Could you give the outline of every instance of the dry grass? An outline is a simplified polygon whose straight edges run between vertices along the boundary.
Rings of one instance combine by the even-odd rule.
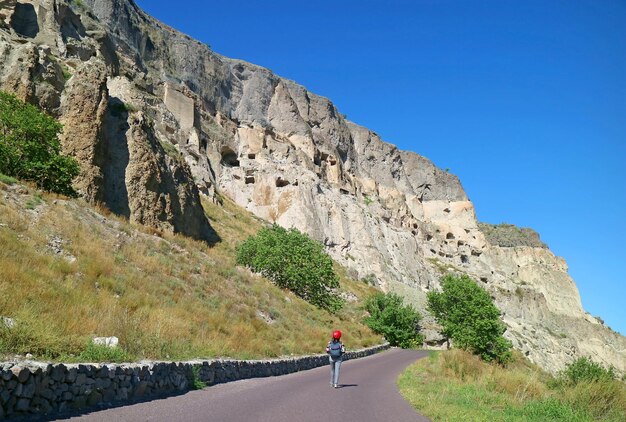
[[[588,410],[591,415],[594,415],[596,420],[626,420],[626,387],[623,382],[614,380],[607,382],[582,382],[570,388],[562,388],[559,390],[564,400],[571,405],[583,407]]]
[[[400,392],[418,411],[436,421],[547,421],[626,421],[626,386],[620,381],[587,382],[572,386],[558,384],[552,377],[530,363],[519,354],[515,355],[514,360],[507,368],[483,362],[467,352],[454,350],[446,352],[433,353],[429,359],[424,359],[411,366],[399,379]]]
[[[118,336],[123,349],[134,358],[173,359],[225,356],[240,358],[255,358],[322,352],[329,332],[340,326],[350,349],[378,344],[382,340],[360,322],[362,311],[358,309],[359,302],[349,304],[336,316],[320,310],[235,264],[235,246],[262,226],[259,221],[227,200],[220,206],[205,202],[204,206],[211,223],[223,241],[211,246],[179,235],[163,234],[161,238],[146,228],[135,226],[101,209],[90,207],[78,200],[69,200],[44,194],[34,207],[26,206],[35,194],[34,189],[0,183],[0,189],[5,192],[0,198],[0,316],[13,318],[17,325],[10,329],[0,327],[0,355],[33,353],[39,359],[69,359],[80,354],[93,336]],[[343,276],[342,288],[361,298],[372,292],[372,288]],[[51,247],[55,239],[63,251],[55,253]]]

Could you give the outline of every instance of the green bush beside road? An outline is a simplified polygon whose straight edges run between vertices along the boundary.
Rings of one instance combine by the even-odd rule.
[[[369,314],[364,321],[375,333],[383,335],[391,346],[398,346],[403,348],[416,347],[422,344],[423,339],[419,332],[419,323],[421,316],[411,305],[404,305],[402,297],[393,293],[378,293],[368,298],[365,303],[365,308]]]
[[[442,292],[429,292],[427,296],[428,309],[443,328],[442,333],[453,340],[455,347],[466,350],[478,355],[485,361],[495,360],[504,365],[511,357],[511,342],[502,337],[507,328],[500,319],[500,312],[487,292],[465,275],[459,276],[447,275],[441,280]]]

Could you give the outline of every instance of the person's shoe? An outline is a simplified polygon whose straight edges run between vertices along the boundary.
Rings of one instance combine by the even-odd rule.
[[[334,389],[335,388],[338,388],[338,384],[333,384]]]

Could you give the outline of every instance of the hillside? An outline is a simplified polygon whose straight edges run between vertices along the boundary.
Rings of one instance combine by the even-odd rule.
[[[459,179],[418,154],[400,150],[383,140],[373,131],[348,121],[330,101],[261,67],[214,53],[209,47],[147,16],[132,0],[29,1],[28,6],[11,0],[0,3],[0,40],[0,87],[44,108],[64,124],[63,149],[81,162],[81,173],[75,184],[87,203],[99,204],[134,223],[143,224],[165,233],[179,233],[212,243],[216,231],[224,243],[231,242],[205,215],[201,204],[226,198],[264,221],[295,227],[323,243],[328,253],[354,276],[387,291],[397,291],[423,310],[426,292],[439,288],[439,278],[446,272],[466,273],[482,284],[503,311],[509,340],[532,361],[553,372],[580,356],[589,356],[626,373],[626,339],[583,310],[576,284],[567,273],[567,264],[545,247],[532,232],[504,227],[481,226]],[[425,321],[428,343],[441,344],[436,325]]]
[[[33,188],[8,181],[3,177],[0,187],[0,315],[14,324],[11,328],[0,326],[0,353],[25,355],[30,352],[36,359],[75,360],[94,336],[118,336],[123,351],[132,359],[186,359],[204,357],[260,358],[321,352],[329,333],[338,326],[344,330],[347,345],[352,348],[379,344],[382,340],[359,322],[362,316],[359,303],[373,288],[343,276],[340,289],[349,300],[344,310],[333,316],[312,306],[294,295],[235,265],[234,246],[261,227],[261,222],[225,199],[221,206],[204,201],[209,220],[222,240],[212,246],[183,236],[163,233],[132,224],[102,208],[95,208],[80,200],[74,200],[38,192]]]

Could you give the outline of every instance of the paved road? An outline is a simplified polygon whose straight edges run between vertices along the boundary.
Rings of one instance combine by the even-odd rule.
[[[328,366],[278,377],[260,378],[238,381],[214,386],[177,396],[84,414],[69,420],[94,421],[204,421],[229,422],[334,422],[379,421],[383,422],[429,421],[414,411],[397,390],[396,379],[403,369],[416,360],[427,355],[425,351],[393,349],[365,358],[347,361],[342,364],[340,382],[341,387],[336,389],[330,386],[330,371]]]

